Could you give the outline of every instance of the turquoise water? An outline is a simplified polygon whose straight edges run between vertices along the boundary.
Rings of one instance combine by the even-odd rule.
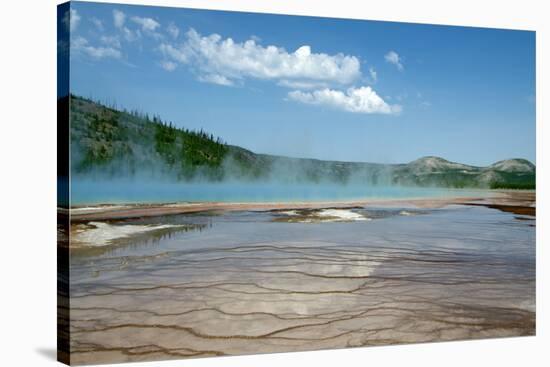
[[[182,202],[250,202],[327,201],[373,199],[391,199],[472,196],[479,195],[479,191],[437,188],[428,188],[393,186],[373,186],[356,184],[350,185],[324,184],[291,184],[258,182],[250,183],[236,182],[214,183],[168,183],[129,181],[105,181],[77,180],[73,179],[71,187],[71,201],[73,205],[108,203],[159,203]]]

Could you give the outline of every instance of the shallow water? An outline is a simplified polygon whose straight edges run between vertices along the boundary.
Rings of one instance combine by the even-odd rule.
[[[73,363],[95,363],[287,351],[523,335],[533,335],[535,331],[535,219],[519,220],[512,214],[482,207],[451,206],[441,209],[424,210],[371,208],[351,210],[353,214],[337,213],[340,217],[355,218],[359,215],[370,220],[280,221],[296,214],[286,211],[209,213],[143,219],[109,224],[124,226],[172,225],[175,230],[142,234],[99,249],[73,251],[71,259],[71,342]],[[320,217],[314,213],[300,213],[306,218]]]
[[[347,185],[322,183],[314,185],[310,184],[289,184],[269,182],[234,182],[212,183],[205,182],[185,183],[134,181],[117,180],[107,181],[84,180],[76,178],[71,181],[71,205],[80,205],[106,203],[139,203],[200,202],[261,202],[330,201],[372,199],[391,199],[478,196],[480,191],[455,189],[387,186],[366,186],[362,184],[351,184]]]

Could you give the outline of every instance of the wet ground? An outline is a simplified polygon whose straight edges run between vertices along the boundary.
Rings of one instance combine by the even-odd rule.
[[[291,351],[526,335],[535,334],[535,221],[533,216],[480,206],[454,205],[435,209],[367,207],[296,210],[209,212],[100,223],[80,223],[82,245],[71,252],[71,299],[70,303],[72,363],[80,364]],[[103,246],[89,247],[85,242],[93,237],[93,228],[102,230]],[[131,232],[131,228],[154,228],[147,231]]]

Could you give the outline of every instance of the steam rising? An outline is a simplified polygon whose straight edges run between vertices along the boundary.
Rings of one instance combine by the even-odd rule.
[[[327,162],[309,159],[300,159],[259,155],[237,148],[237,153],[227,154],[220,167],[193,167],[187,172],[177,172],[158,155],[154,160],[149,157],[141,162],[120,159],[82,172],[73,167],[72,188],[72,204],[94,203],[140,202],[222,201],[295,201],[356,199],[367,196],[377,196],[386,189],[386,196],[394,196],[398,189],[391,186],[391,169],[383,165],[339,162]],[[82,153],[73,149],[73,162],[77,162]],[[242,154],[246,154],[244,161],[250,164],[244,164]]]

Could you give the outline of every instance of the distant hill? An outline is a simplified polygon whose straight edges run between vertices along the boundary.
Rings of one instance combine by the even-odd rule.
[[[275,180],[284,182],[305,183],[313,182],[362,183],[373,185],[406,185],[460,188],[500,188],[535,189],[535,166],[525,159],[511,159],[497,162],[487,167],[477,167],[448,161],[439,157],[424,157],[406,164],[387,164],[329,161],[286,157],[255,153],[237,146],[230,145],[206,132],[177,128],[171,123],[134,111],[117,110],[81,97],[70,96],[71,124],[71,161],[73,174],[81,176],[119,178],[140,176],[144,178],[182,180],[200,179],[212,181],[231,180]]]
[[[493,188],[535,189],[536,177],[535,166],[529,161],[522,159],[513,159],[501,161],[487,167],[480,167],[451,162],[439,157],[424,157],[407,164],[398,166],[394,171],[394,181],[404,184],[413,184],[423,186],[427,186],[431,185],[449,187],[470,187]]]

